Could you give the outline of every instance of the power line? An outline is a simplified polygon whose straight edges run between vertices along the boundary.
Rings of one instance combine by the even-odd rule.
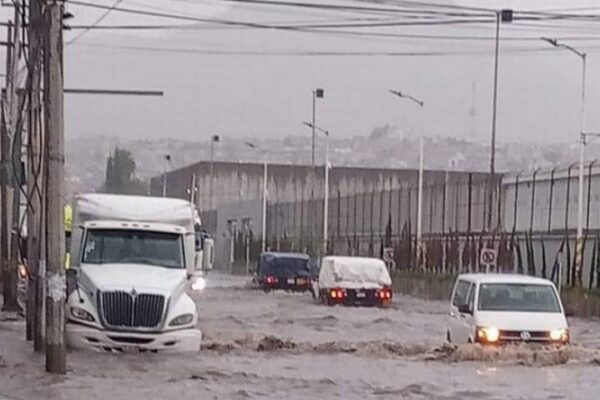
[[[74,43],[93,28],[95,26],[102,22],[123,0],[116,0],[111,7],[104,12],[96,21],[94,21],[92,25],[86,29],[85,29],[72,39],[67,42],[66,45],[70,45]]]
[[[229,50],[199,49],[145,46],[101,44],[80,44],[77,48],[101,48],[119,50],[162,53],[179,54],[213,55],[232,56],[288,56],[311,57],[365,57],[376,56],[399,57],[421,57],[444,56],[477,55],[489,55],[489,51],[376,51],[303,51],[291,50],[287,51],[241,50]],[[507,54],[540,53],[549,53],[557,51],[556,49],[544,46],[545,47],[521,48],[515,48],[502,51]],[[589,49],[600,49],[600,46],[587,48]]]
[[[307,30],[309,32],[328,34],[335,34],[353,36],[364,36],[394,38],[454,41],[492,41],[496,39],[493,36],[461,35],[444,35],[422,34],[398,33],[372,32],[368,32],[344,30],[329,30],[325,31]],[[96,30],[172,30],[191,31],[209,29],[209,27],[191,24],[189,25],[99,25],[95,26],[87,25],[78,25],[70,26],[71,30],[91,29]],[[578,41],[593,41],[600,40],[600,35],[591,35],[589,36],[560,36],[561,40]],[[525,41],[536,42],[540,40],[539,35],[534,36],[514,36],[503,37],[501,41]]]

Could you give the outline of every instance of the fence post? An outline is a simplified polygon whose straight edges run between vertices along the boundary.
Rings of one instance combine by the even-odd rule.
[[[472,175],[470,172],[468,175],[468,208],[467,213],[468,211],[467,224],[467,232],[471,233],[472,215]]]
[[[599,160],[595,160],[590,163],[589,167],[588,180],[588,193],[587,197],[586,226],[586,230],[589,230],[590,218],[590,206],[591,200],[592,178],[592,171],[594,166],[597,162]]]
[[[554,191],[555,177],[555,173],[558,167],[552,168],[551,175],[550,189],[549,200],[548,221],[548,233],[550,233],[552,229],[552,219],[553,197]]]
[[[539,171],[539,167],[538,169],[534,170],[533,174],[532,187],[531,197],[530,218],[529,230],[531,234],[533,231],[534,218],[535,206],[535,198],[536,182],[536,178]]]
[[[517,221],[518,205],[518,198],[520,182],[520,172],[516,175],[515,187],[514,208],[513,213],[514,211],[513,218],[513,232],[517,231],[516,230]]]

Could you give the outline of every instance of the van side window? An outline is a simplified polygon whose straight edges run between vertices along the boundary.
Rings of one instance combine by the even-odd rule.
[[[452,302],[452,303],[456,308],[462,305],[467,304],[467,298],[469,294],[469,290],[471,285],[468,281],[459,281],[456,286],[456,288]]]

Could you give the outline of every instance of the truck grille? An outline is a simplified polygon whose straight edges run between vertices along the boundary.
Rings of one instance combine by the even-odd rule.
[[[100,307],[104,323],[108,326],[116,328],[153,328],[158,327],[161,322],[164,310],[165,302],[165,297],[161,295],[147,294],[134,294],[123,291],[113,291],[109,292],[102,292],[99,297],[100,301]]]

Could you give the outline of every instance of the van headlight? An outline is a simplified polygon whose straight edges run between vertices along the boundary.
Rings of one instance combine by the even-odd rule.
[[[498,341],[500,336],[500,333],[498,329],[493,327],[478,327],[476,333],[477,337],[477,341],[482,342],[490,343],[494,343]]]
[[[206,284],[206,280],[202,277],[198,277],[191,286],[193,290],[197,291],[201,291],[205,288]]]
[[[76,319],[77,319],[90,322],[94,322],[95,320],[93,316],[87,311],[81,308],[77,307],[71,307],[71,315]]]
[[[191,314],[182,314],[173,319],[170,323],[169,326],[181,326],[190,324],[193,320],[195,315]]]
[[[564,342],[568,341],[569,335],[568,329],[562,328],[564,329],[559,329],[551,330],[549,334],[550,339],[553,341],[559,341]]]

